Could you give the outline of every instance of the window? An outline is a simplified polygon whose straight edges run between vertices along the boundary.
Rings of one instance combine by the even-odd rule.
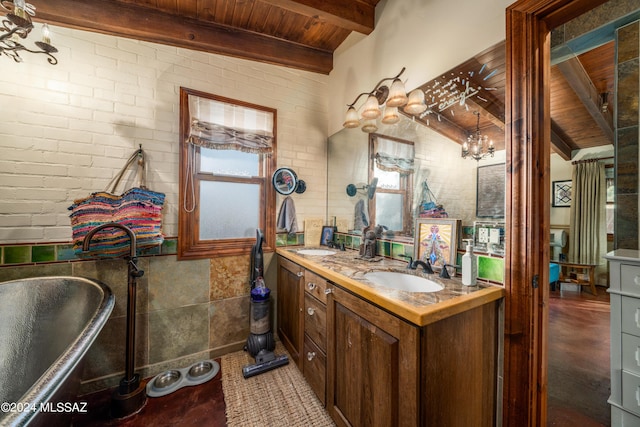
[[[411,212],[413,184],[414,150],[413,142],[376,134],[371,134],[369,151],[370,155],[370,163],[369,182],[376,185],[375,196],[369,201],[370,225],[381,225],[398,234],[410,235],[412,227],[412,216]]]
[[[265,237],[265,250],[273,250],[275,237],[275,222],[274,215],[275,195],[269,180],[275,168],[276,136],[276,110],[188,89],[181,87],[180,100],[181,130],[178,253],[178,259],[192,259],[245,254],[249,254],[256,238],[256,229],[261,228]]]

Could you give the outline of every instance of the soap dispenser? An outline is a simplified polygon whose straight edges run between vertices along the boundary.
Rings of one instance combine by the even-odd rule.
[[[473,253],[472,240],[464,240],[467,242],[466,249],[466,253],[462,257],[462,284],[466,286],[476,286],[477,268],[477,263],[475,254]]]

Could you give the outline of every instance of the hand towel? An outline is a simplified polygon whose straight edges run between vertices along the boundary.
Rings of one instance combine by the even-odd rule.
[[[295,207],[293,199],[288,195],[283,201],[278,215],[277,222],[277,229],[283,229],[289,233],[287,234],[295,234],[298,230]]]
[[[367,204],[366,204],[364,199],[360,199],[355,205],[354,214],[354,230],[362,230],[368,226],[369,226],[369,221]]]

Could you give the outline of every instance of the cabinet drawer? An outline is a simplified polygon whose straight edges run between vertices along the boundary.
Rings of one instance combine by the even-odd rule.
[[[626,409],[640,415],[640,376],[622,370],[622,406]]]
[[[640,336],[640,299],[622,296],[621,301],[621,314],[622,332],[637,336]]]
[[[325,290],[327,286],[327,280],[310,271],[305,271],[305,291],[316,298],[320,301],[326,304],[326,298]]]
[[[321,350],[326,351],[326,307],[314,298],[307,294],[305,294],[304,327],[305,332],[316,344]]]
[[[308,383],[324,406],[326,405],[326,390],[325,386],[326,382],[326,354],[316,346],[309,336],[305,335],[303,356],[303,374]]]
[[[622,291],[634,294],[640,296],[640,266],[631,265],[625,264],[621,264],[620,267],[621,281],[620,285]]]
[[[622,369],[640,375],[640,338],[635,336],[622,333]]]

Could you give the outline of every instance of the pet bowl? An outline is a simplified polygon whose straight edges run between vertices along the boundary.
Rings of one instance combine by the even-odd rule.
[[[219,371],[220,367],[218,363],[212,360],[206,360],[197,362],[186,368],[169,370],[163,372],[155,376],[147,385],[147,395],[150,397],[158,397],[167,395],[183,387],[188,386],[198,385],[208,381],[214,377]]]

